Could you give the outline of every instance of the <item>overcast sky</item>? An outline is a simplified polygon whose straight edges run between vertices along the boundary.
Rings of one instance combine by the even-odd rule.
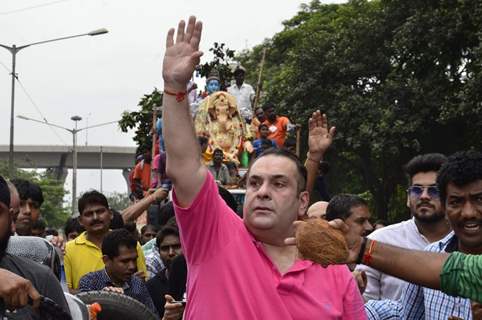
[[[230,49],[241,50],[254,46],[282,30],[282,21],[295,15],[301,4],[308,1],[291,0],[279,1],[272,0],[218,1],[180,0],[173,1],[159,0],[1,0],[0,5],[0,44],[18,46],[43,40],[84,33],[100,28],[108,28],[109,34],[92,37],[83,37],[29,47],[17,53],[17,72],[27,94],[17,82],[15,113],[39,119],[45,117],[48,121],[72,128],[71,115],[80,115],[83,119],[81,126],[117,120],[123,110],[134,110],[141,96],[152,91],[154,87],[162,89],[162,81],[160,71],[164,48],[165,35],[168,29],[176,25],[178,20],[193,14],[204,22],[203,37],[200,48],[206,51],[216,41],[225,43]],[[27,121],[15,119],[15,144],[54,145],[71,145],[71,133]],[[11,54],[0,47],[0,144],[8,145],[9,139]],[[88,130],[88,140],[85,133],[80,135],[78,144],[126,146],[134,146],[131,134],[122,133],[115,124],[107,127]],[[79,170],[78,185],[79,193],[91,188],[99,188],[100,175],[98,170]],[[104,191],[126,192],[126,185],[119,171],[104,172]],[[66,187],[71,188],[69,174]]]

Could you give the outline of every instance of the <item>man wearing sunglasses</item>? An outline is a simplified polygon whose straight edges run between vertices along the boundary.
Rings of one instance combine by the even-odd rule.
[[[445,155],[434,153],[415,156],[404,168],[408,178],[409,186],[407,190],[407,205],[413,218],[375,231],[368,238],[404,248],[422,250],[430,244],[445,237],[450,231],[440,200],[439,191],[436,184],[437,171],[447,160]],[[396,300],[400,299],[405,282],[399,279],[365,266],[358,266],[357,271],[365,271],[368,279],[367,287],[364,293],[365,300],[380,300],[385,299]]]

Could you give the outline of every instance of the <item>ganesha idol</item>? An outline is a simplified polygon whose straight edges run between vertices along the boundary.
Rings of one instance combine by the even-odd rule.
[[[225,157],[227,161],[232,161],[238,164],[240,163],[238,156],[239,152],[245,150],[250,153],[254,150],[249,140],[252,138],[250,131],[247,128],[244,119],[240,116],[235,97],[223,91],[217,91],[204,99],[195,117],[195,128],[197,136],[207,136],[209,139],[209,144],[213,150],[218,148],[224,151]]]

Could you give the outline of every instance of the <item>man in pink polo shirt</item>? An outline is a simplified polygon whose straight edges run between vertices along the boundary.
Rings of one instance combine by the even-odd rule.
[[[298,260],[296,247],[284,245],[284,239],[294,234],[292,223],[305,213],[309,200],[306,190],[306,171],[297,158],[286,151],[280,150],[265,153],[252,164],[248,172],[246,196],[243,213],[244,219],[239,218],[225,203],[219,195],[214,179],[200,160],[200,152],[193,126],[186,97],[186,86],[202,54],[198,49],[203,25],[192,16],[186,26],[184,20],[179,23],[176,38],[173,29],[169,30],[163,66],[164,90],[163,102],[164,110],[164,133],[167,156],[167,174],[173,180],[176,217],[180,228],[181,239],[188,266],[186,319],[261,319],[265,320],[332,319],[366,319],[362,300],[355,282],[346,266],[332,266],[325,268],[306,260]]]

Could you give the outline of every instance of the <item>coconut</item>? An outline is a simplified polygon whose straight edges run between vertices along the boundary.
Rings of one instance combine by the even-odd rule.
[[[299,225],[296,232],[296,245],[302,257],[302,258],[310,260],[323,266],[324,267],[334,264],[343,264],[347,261],[349,253],[348,248],[343,233],[340,231],[331,227],[330,226],[327,221],[319,218],[311,218],[306,220],[303,224]]]

